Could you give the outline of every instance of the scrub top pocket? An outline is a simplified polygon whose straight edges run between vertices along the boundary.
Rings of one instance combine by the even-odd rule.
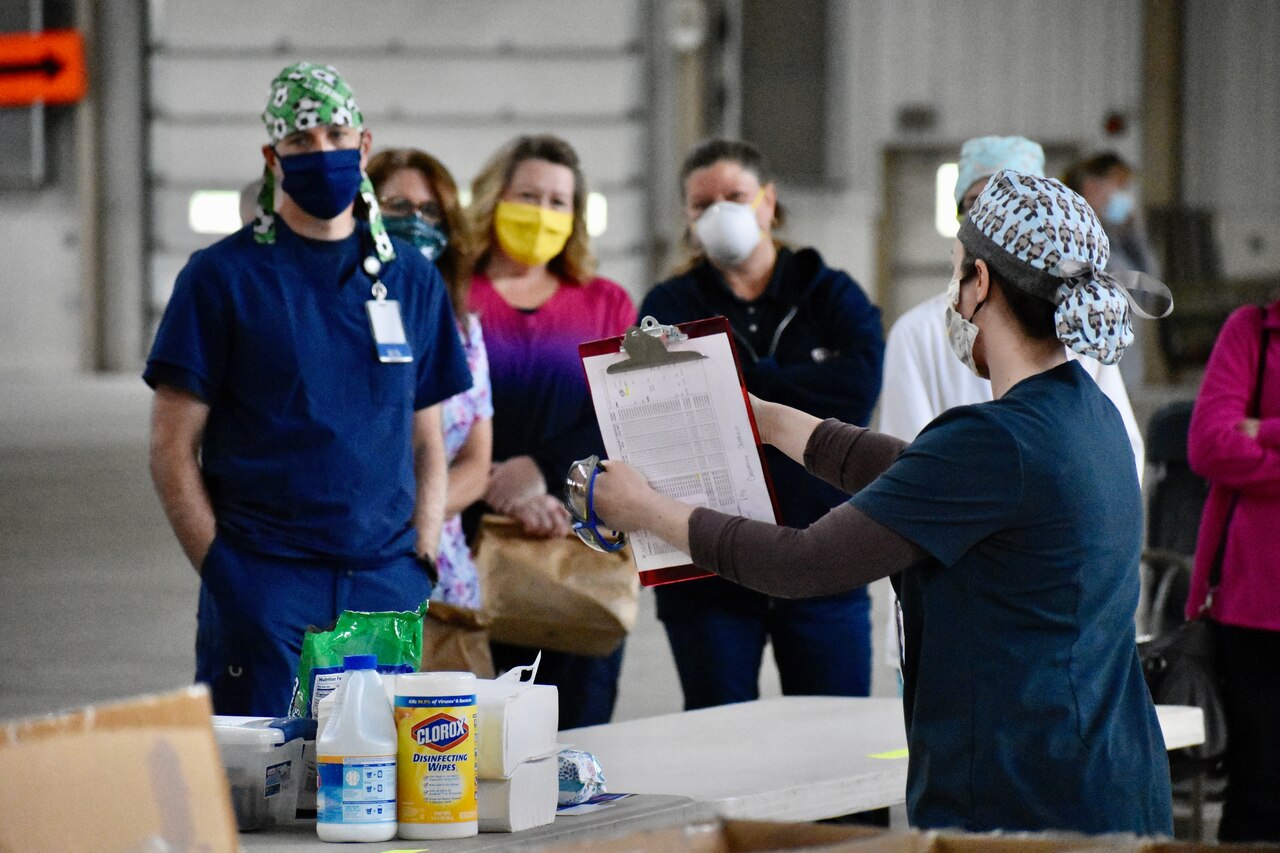
[[[370,386],[372,401],[375,405],[407,408],[411,406],[414,398],[413,385],[415,374],[415,363],[382,363],[375,360],[371,369]]]

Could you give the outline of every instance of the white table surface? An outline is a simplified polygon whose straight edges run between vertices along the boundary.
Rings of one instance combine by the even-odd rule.
[[[509,853],[526,849],[543,849],[554,846],[557,841],[579,841],[585,838],[606,838],[714,818],[710,810],[683,797],[639,795],[621,800],[605,809],[581,816],[558,816],[552,824],[515,833],[484,833],[465,839],[420,841],[396,840],[377,842],[333,844],[319,841],[313,820],[301,820],[259,831],[239,833],[241,850],[275,851],[279,853],[302,853],[308,851],[335,853],[378,852],[405,850],[428,850],[432,853],[479,853],[483,851],[503,851]]]
[[[1192,706],[1167,706],[1157,705],[1156,711],[1168,751],[1204,743],[1205,737],[1203,709]]]
[[[826,697],[780,697],[561,732],[560,741],[593,753],[601,761],[609,791],[680,795],[705,804],[720,817],[789,821],[815,820],[891,806],[905,801],[907,757],[871,757],[906,749],[901,699]],[[1204,742],[1203,717],[1200,708],[1164,706],[1156,708],[1169,750]]]
[[[721,817],[790,821],[808,821],[880,808],[904,801],[907,769],[907,758],[872,758],[868,756],[906,749],[901,700],[833,697],[782,697],[563,731],[559,741],[596,754],[604,770],[609,791],[678,794],[709,805]]]

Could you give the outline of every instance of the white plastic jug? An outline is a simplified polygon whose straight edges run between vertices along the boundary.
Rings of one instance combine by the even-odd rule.
[[[341,684],[325,702],[332,700],[317,736],[316,748],[319,789],[317,795],[317,835],[323,841],[347,842],[352,841],[374,842],[393,839],[397,831],[396,791],[396,728],[392,709],[376,669],[376,655],[351,655],[344,658],[344,672]]]

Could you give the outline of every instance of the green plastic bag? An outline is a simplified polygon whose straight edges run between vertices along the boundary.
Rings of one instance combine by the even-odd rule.
[[[417,671],[422,653],[422,624],[430,602],[424,601],[417,611],[366,612],[344,611],[330,630],[309,628],[304,635],[300,659],[291,702],[290,716],[315,718],[318,702],[339,685],[343,671],[343,660],[346,655],[369,654],[377,655],[377,672],[384,674],[408,673]]]

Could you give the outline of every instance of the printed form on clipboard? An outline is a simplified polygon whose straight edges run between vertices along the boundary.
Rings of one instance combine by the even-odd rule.
[[[608,458],[623,460],[640,471],[657,491],[686,503],[777,524],[779,514],[726,318],[719,317],[666,327],[648,316],[621,337],[583,343],[579,349]],[[649,586],[709,576],[691,564],[691,557],[647,531],[636,531],[629,539],[642,584]]]

